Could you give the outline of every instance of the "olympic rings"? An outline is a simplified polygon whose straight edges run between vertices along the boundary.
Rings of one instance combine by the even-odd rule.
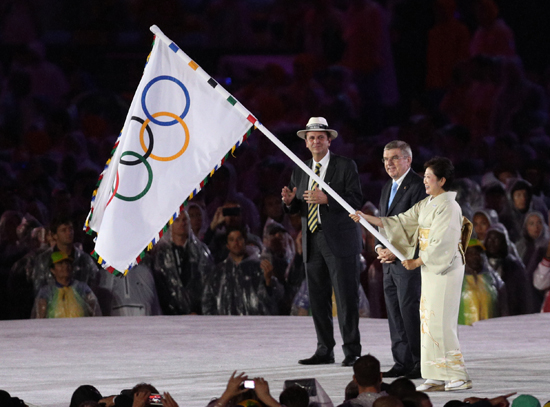
[[[142,192],[132,197],[128,197],[117,193],[118,188],[119,184],[119,176],[117,171],[116,182],[116,188],[117,189],[113,188],[114,196],[122,200],[127,201],[135,201],[141,198],[147,193],[151,186],[153,179],[153,173],[150,165],[143,156],[135,152],[131,151],[127,151],[122,153],[120,162],[123,163],[122,157],[129,155],[136,157],[138,161],[142,163],[146,166],[148,173],[148,180],[146,185]]]
[[[132,166],[143,163],[147,169],[148,177],[147,183],[145,187],[139,194],[130,197],[119,194],[118,191],[120,184],[119,174],[117,170],[114,184],[111,189],[112,194],[107,203],[108,206],[114,197],[118,198],[124,201],[137,201],[147,194],[152,185],[153,179],[153,173],[151,165],[146,161],[149,157],[152,159],[165,162],[174,160],[181,156],[188,148],[190,137],[189,129],[183,119],[184,119],[188,112],[190,107],[190,98],[188,90],[182,82],[171,76],[164,75],[153,78],[145,87],[142,93],[141,101],[142,109],[147,118],[146,120],[134,115],[130,118],[142,124],[139,133],[140,144],[145,153],[143,156],[136,152],[130,151],[126,151],[122,153],[119,159],[120,164]],[[147,109],[146,104],[146,96],[149,89],[157,82],[162,80],[166,80],[171,81],[178,85],[183,91],[186,101],[186,106],[180,116],[169,112],[158,112],[151,115]],[[161,126],[171,126],[179,123],[183,128],[185,135],[185,139],[182,147],[176,154],[166,157],[162,157],[152,154],[154,143],[154,138],[152,130],[149,124],[151,122]],[[167,116],[173,119],[172,121],[163,122],[155,119],[160,116]],[[149,144],[147,147],[143,137],[146,130],[149,140]],[[122,158],[126,156],[132,156],[136,158],[135,160],[126,160]]]
[[[161,80],[167,80],[171,81],[175,83],[181,88],[184,93],[186,100],[186,104],[185,108],[183,112],[179,117],[183,120],[187,114],[189,110],[190,106],[190,100],[189,93],[187,89],[183,83],[177,79],[171,76],[166,75],[162,75],[154,78],[146,85],[143,91],[141,100],[142,108],[145,114],[149,120],[158,125],[165,126],[170,126],[176,124],[177,122],[176,120],[168,122],[162,122],[155,119],[156,115],[151,115],[148,110],[145,101],[148,90],[150,89],[152,85]]]
[[[171,161],[176,159],[182,155],[186,150],[188,146],[190,137],[189,136],[189,130],[185,122],[178,116],[172,113],[168,112],[158,112],[154,114],[151,120],[148,119],[143,122],[140,132],[140,143],[143,149],[147,156],[147,152],[151,158],[160,161]],[[183,128],[185,133],[185,141],[182,148],[175,154],[171,156],[167,157],[161,157],[155,155],[149,152],[152,148],[151,145],[147,148],[144,141],[144,137],[143,137],[145,129],[149,129],[148,123],[154,119],[159,116],[167,116],[173,118],[175,122],[179,122]],[[151,133],[150,135],[150,140],[152,140]]]

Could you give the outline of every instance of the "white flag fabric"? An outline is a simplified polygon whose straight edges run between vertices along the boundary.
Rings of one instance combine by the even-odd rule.
[[[112,155],[100,177],[98,189],[94,193],[90,213],[86,222],[86,229],[97,232],[94,256],[103,267],[114,274],[125,273],[143,258],[144,250],[153,246],[167,229],[168,225],[178,216],[182,203],[198,192],[208,178],[225,160],[228,153],[239,145],[250,133],[256,119],[226,91],[173,43],[158,30],[152,50]]]

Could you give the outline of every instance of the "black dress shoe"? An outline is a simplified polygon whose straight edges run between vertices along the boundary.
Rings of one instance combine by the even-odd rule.
[[[326,364],[330,364],[334,363],[334,357],[331,355],[322,355],[314,354],[313,356],[307,359],[303,359],[298,361],[299,364],[306,365],[315,365]]]
[[[405,375],[407,372],[405,370],[397,368],[394,365],[389,371],[383,372],[382,376],[388,378],[395,378],[405,376]]]
[[[353,366],[356,361],[358,358],[358,356],[355,356],[349,355],[345,357],[341,364],[343,366]]]
[[[421,374],[420,367],[416,367],[406,374],[405,375],[406,378],[411,379],[417,379],[422,378]]]

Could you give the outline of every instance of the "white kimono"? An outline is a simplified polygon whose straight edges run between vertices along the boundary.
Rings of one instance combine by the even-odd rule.
[[[421,268],[422,285],[420,306],[421,326],[421,372],[423,378],[439,380],[469,380],[457,336],[458,317],[464,272],[464,259],[459,247],[463,220],[461,208],[456,201],[456,192],[445,192],[435,197],[429,197],[419,202],[407,211],[396,216],[381,218],[388,240],[408,259],[413,259],[417,243],[419,247],[419,256],[424,264]]]

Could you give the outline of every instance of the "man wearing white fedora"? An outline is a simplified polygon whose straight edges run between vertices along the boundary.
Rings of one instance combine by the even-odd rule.
[[[311,309],[318,341],[317,348],[313,356],[299,361],[300,364],[311,365],[334,363],[333,349],[335,345],[332,316],[332,293],[334,288],[340,332],[343,340],[344,366],[352,366],[361,353],[360,335],[359,331],[358,292],[360,265],[360,254],[362,245],[360,228],[350,218],[347,211],[330,196],[323,192],[317,183],[304,172],[298,168],[293,171],[289,186],[282,189],[283,209],[289,213],[300,213],[302,220],[302,238],[303,252]],[[306,128],[297,132],[298,137],[303,138],[313,157],[305,163],[353,208],[361,207],[363,198],[356,164],[353,160],[333,154],[329,150],[331,141],[339,135],[335,130],[330,129],[324,117],[312,117],[308,122]]]

